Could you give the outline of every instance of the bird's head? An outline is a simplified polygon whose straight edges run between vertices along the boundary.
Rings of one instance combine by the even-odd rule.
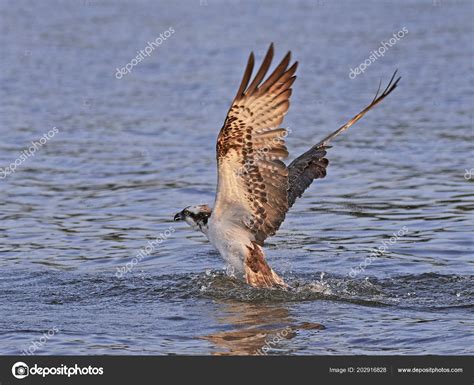
[[[208,224],[208,220],[213,210],[206,204],[201,204],[203,205],[189,206],[185,208],[174,216],[174,221],[184,221],[194,229],[199,230],[205,233],[207,229]]]

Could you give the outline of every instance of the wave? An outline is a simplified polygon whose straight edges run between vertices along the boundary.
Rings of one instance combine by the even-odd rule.
[[[284,279],[292,287],[288,290],[278,289],[257,289],[250,287],[240,280],[227,276],[224,271],[165,275],[155,275],[148,273],[130,273],[119,279],[109,272],[95,273],[83,273],[67,271],[44,271],[35,273],[28,272],[0,273],[0,297],[11,302],[18,302],[31,300],[44,301],[49,304],[61,304],[75,302],[113,300],[140,302],[193,298],[202,298],[248,302],[294,302],[323,300],[344,302],[368,306],[395,306],[405,308],[429,309],[466,308],[474,307],[474,276],[464,275],[445,275],[430,273],[397,276],[383,279],[372,278],[356,279],[326,273],[308,274],[296,274]]]

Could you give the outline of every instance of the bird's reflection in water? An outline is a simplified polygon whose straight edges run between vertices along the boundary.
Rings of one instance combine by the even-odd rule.
[[[216,351],[212,355],[259,355],[274,354],[284,346],[285,340],[289,340],[295,337],[299,330],[306,329],[304,330],[312,329],[321,330],[326,328],[318,323],[297,323],[291,316],[287,308],[281,306],[276,304],[266,304],[262,303],[254,304],[236,302],[222,302],[218,315],[216,316],[218,324],[227,325],[232,325],[233,329],[229,331],[217,332],[206,336],[200,337],[212,342],[216,346]],[[281,354],[288,354],[286,351]]]

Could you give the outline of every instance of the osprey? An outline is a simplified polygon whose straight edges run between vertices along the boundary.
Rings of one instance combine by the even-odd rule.
[[[380,87],[371,103],[349,121],[298,157],[287,166],[281,161],[289,156],[284,141],[288,131],[280,126],[289,108],[289,101],[292,91],[291,87],[296,78],[297,61],[290,66],[291,52],[287,54],[270,75],[264,79],[273,59],[274,50],[271,44],[260,68],[253,79],[254,55],[250,54],[242,81],[218,136],[216,145],[218,174],[217,192],[213,210],[207,205],[189,206],[174,216],[175,221],[183,220],[196,230],[203,232],[233,270],[233,274],[243,279],[252,286],[261,288],[288,287],[283,280],[267,263],[262,247],[266,238],[275,234],[283,221],[288,210],[311,184],[313,180],[325,177],[328,161],[325,157],[329,142],[364,116],[364,114],[381,101],[395,89],[400,77],[394,81],[396,70],[384,92],[379,95]]]

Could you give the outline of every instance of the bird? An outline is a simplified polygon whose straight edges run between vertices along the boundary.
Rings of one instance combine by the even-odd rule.
[[[227,263],[231,275],[255,288],[286,289],[291,287],[270,266],[265,257],[263,249],[265,239],[275,234],[284,220],[287,212],[314,180],[324,178],[329,162],[326,157],[331,141],[354,124],[395,89],[401,77],[396,78],[396,70],[384,91],[380,93],[381,81],[374,99],[357,114],[336,130],[318,142],[287,165],[283,162],[289,155],[284,141],[289,130],[281,127],[284,117],[288,111],[298,62],[291,64],[291,50],[287,53],[270,75],[266,76],[274,57],[274,46],[272,42],[253,80],[252,76],[255,60],[253,52],[249,56],[242,80],[217,138],[216,153],[218,176],[215,201],[212,209],[207,203],[186,207],[174,216],[174,221],[184,221],[195,230],[202,232]]]

